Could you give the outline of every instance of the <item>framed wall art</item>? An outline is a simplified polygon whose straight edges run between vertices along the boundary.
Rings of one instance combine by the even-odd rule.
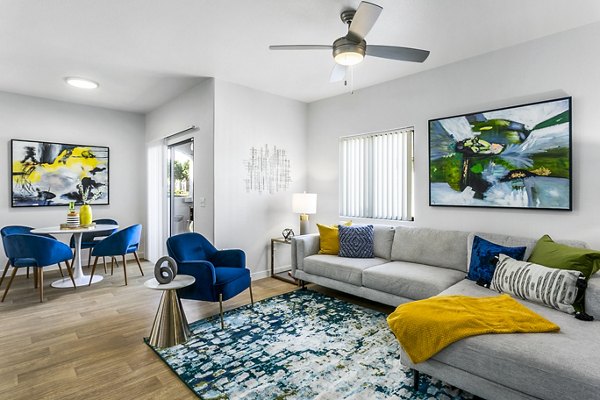
[[[64,206],[73,200],[78,204],[87,203],[97,205],[109,204],[109,147],[57,143],[12,139],[11,144],[11,207],[54,206]]]
[[[572,210],[571,147],[571,97],[566,97],[534,103],[437,119],[429,120],[429,162],[430,206],[454,206],[535,209]]]

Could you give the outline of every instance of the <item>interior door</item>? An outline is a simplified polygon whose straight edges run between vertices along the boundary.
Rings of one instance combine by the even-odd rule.
[[[168,146],[168,160],[169,166],[168,170],[169,206],[169,218],[170,236],[186,232],[193,232],[193,208],[194,202],[193,179],[194,145],[193,138],[188,139]]]

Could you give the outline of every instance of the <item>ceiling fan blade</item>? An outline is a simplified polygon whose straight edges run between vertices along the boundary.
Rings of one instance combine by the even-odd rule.
[[[330,45],[272,45],[268,47],[271,50],[332,50],[332,46]]]
[[[336,63],[333,68],[330,75],[330,82],[333,83],[341,81],[346,77],[347,67]]]
[[[363,1],[360,4],[349,27],[348,38],[359,42],[362,41],[372,28],[379,16],[383,8],[375,4]]]
[[[429,56],[430,52],[426,50],[417,49],[405,47],[391,46],[368,45],[366,51],[366,55],[382,58],[414,62],[424,62]]]

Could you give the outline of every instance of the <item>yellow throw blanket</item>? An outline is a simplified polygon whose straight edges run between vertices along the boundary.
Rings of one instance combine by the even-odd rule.
[[[388,324],[403,348],[414,364],[425,361],[449,345],[461,339],[472,336],[493,333],[528,333],[551,332],[559,331],[559,327],[529,309],[513,299],[507,293],[499,296],[479,298],[459,295],[447,296],[439,296],[400,305],[387,319]]]

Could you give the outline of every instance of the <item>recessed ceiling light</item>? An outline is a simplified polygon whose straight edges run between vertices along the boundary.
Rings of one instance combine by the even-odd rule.
[[[99,87],[98,83],[88,79],[76,77],[66,77],[65,80],[66,83],[74,87],[84,89],[95,89]]]

